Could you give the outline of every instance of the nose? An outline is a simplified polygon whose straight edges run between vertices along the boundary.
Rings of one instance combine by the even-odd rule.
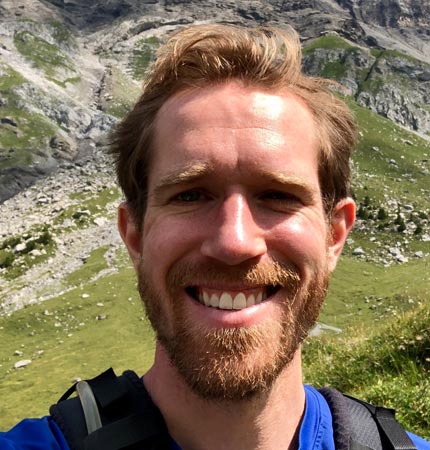
[[[217,211],[216,218],[213,223],[208,223],[208,233],[201,246],[201,251],[203,255],[217,260],[228,265],[237,265],[251,259],[256,258],[264,254],[267,250],[266,244],[262,230],[255,221],[251,209],[247,200],[242,194],[235,193],[225,199]]]

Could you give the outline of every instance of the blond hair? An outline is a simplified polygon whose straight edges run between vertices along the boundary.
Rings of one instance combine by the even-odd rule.
[[[159,50],[156,60],[147,76],[141,96],[133,109],[117,127],[113,135],[111,151],[115,158],[118,181],[133,212],[136,224],[140,226],[146,207],[148,169],[152,150],[155,118],[162,105],[175,94],[188,88],[199,88],[236,79],[247,85],[260,87],[271,90],[287,89],[304,100],[313,115],[317,130],[320,148],[319,161],[319,179],[327,215],[339,200],[348,196],[350,187],[350,172],[349,161],[356,139],[356,126],[350,111],[346,105],[329,90],[333,82],[320,78],[305,76],[301,70],[301,48],[298,34],[291,28],[284,30],[266,27],[252,28],[217,24],[195,26],[175,32]]]

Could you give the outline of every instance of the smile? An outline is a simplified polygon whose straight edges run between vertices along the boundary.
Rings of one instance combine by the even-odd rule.
[[[281,288],[278,286],[263,286],[252,289],[247,289],[242,291],[220,290],[197,287],[191,287],[187,288],[187,293],[200,303],[208,307],[210,307],[225,310],[240,310],[257,305],[266,300]]]

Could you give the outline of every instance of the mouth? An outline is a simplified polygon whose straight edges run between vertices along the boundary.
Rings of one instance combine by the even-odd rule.
[[[275,294],[282,286],[277,285],[271,285],[267,286],[262,286],[254,288],[241,290],[223,290],[192,286],[186,288],[186,293],[196,301],[207,307],[215,308],[223,310],[242,310],[259,304],[265,301]]]

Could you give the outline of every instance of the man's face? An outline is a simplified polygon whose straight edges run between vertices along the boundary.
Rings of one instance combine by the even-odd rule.
[[[148,205],[138,246],[133,250],[125,237],[138,273],[140,291],[158,339],[176,368],[191,388],[204,398],[237,400],[268,389],[279,374],[291,361],[317,316],[326,291],[328,274],[334,267],[345,236],[337,234],[333,243],[331,230],[324,213],[318,177],[318,144],[312,115],[300,99],[289,92],[269,92],[233,83],[188,91],[172,97],[161,109],[156,120],[154,151],[148,181]]]

